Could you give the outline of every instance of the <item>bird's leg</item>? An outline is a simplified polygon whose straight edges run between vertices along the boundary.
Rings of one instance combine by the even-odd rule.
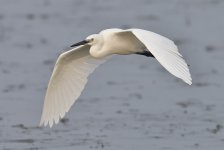
[[[147,57],[154,57],[154,55],[149,51],[145,50],[142,52],[137,52],[134,54],[143,55]]]

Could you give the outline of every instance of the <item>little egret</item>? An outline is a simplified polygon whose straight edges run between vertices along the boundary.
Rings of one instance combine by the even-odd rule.
[[[78,43],[71,45],[75,48],[61,54],[56,62],[52,75],[49,82],[45,98],[41,120],[40,125],[48,126],[48,123],[51,128],[54,123],[57,124],[62,117],[67,113],[73,104],[78,98],[83,90],[88,80],[88,76],[93,72],[96,67],[105,62],[107,56],[114,54],[124,55],[135,54],[143,55],[157,59],[160,64],[170,73],[186,82],[187,84],[191,85],[192,81],[188,66],[182,56],[178,51],[178,49],[174,42],[165,37],[155,33],[148,31],[140,29],[129,29],[125,30],[119,29],[107,29],[102,31],[98,34],[94,34],[89,36],[84,40]]]

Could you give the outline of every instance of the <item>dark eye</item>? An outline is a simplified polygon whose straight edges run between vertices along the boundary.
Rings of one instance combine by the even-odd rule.
[[[94,41],[94,38],[91,38],[90,40],[91,42]]]

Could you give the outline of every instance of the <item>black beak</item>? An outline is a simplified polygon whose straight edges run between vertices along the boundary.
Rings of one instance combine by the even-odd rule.
[[[82,41],[77,43],[76,43],[70,46],[71,47],[73,47],[87,44],[89,41],[85,40]]]

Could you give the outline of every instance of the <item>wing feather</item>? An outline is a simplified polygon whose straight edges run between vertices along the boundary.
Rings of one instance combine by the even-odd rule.
[[[177,77],[182,79],[184,81],[190,85],[192,84],[192,80],[187,63],[185,61],[182,57],[182,56],[179,52],[177,47],[174,43],[174,42],[165,37],[162,36],[153,32],[148,31],[140,29],[130,29],[125,31],[131,31],[135,36],[136,36],[138,40],[144,44],[145,46],[154,56],[166,70],[167,70],[172,74]]]
[[[48,123],[51,128],[54,123],[57,124],[61,118],[65,117],[64,116],[69,110],[74,103],[78,98],[83,90],[88,80],[88,76],[94,71],[94,69],[105,61],[105,59],[96,59],[92,57],[89,53],[89,45],[84,45],[86,46],[81,46],[61,54],[58,59],[56,63],[50,80],[48,86],[45,98],[42,115],[40,125],[48,126]]]

